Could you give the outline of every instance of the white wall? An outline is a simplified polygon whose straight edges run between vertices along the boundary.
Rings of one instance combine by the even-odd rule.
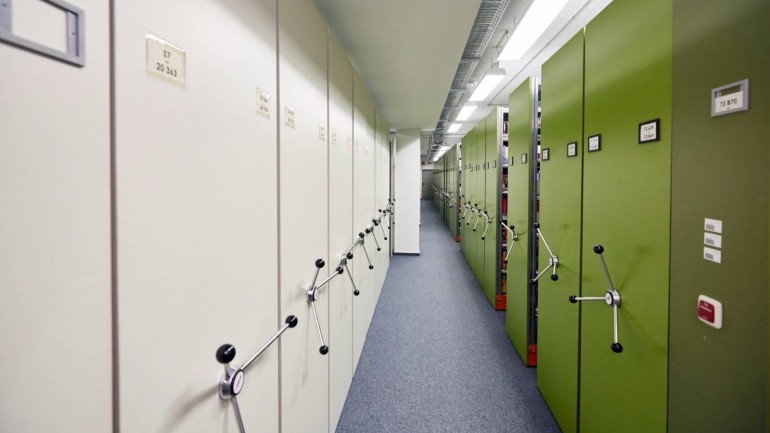
[[[422,176],[420,153],[420,130],[398,131],[396,143],[395,170],[395,219],[396,223],[395,230],[395,253],[419,254],[420,199]]]
[[[109,13],[107,2],[96,0],[77,0],[77,6],[86,11],[86,66],[73,66],[5,44],[0,44],[0,232],[0,340],[3,344],[0,366],[0,432],[28,433],[43,432],[107,432],[112,426],[112,399],[110,229]],[[31,18],[14,20],[13,31],[44,44],[63,39],[63,16],[42,2],[14,1],[16,16]]]
[[[386,204],[387,186],[387,150],[378,151],[388,131],[362,79],[357,82],[355,119],[353,69],[340,45],[327,43],[328,28],[312,0],[199,0],[188,4],[181,0],[115,0],[113,9],[96,0],[68,0],[86,12],[86,66],[76,67],[0,43],[0,110],[0,341],[9,346],[0,359],[0,432],[199,432],[236,433],[233,405],[220,399],[216,389],[223,370],[214,357],[218,345],[231,342],[237,349],[233,365],[241,365],[293,314],[300,321],[250,366],[238,400],[247,431],[327,433],[335,429],[368,328],[387,267],[387,247],[378,253],[372,234],[365,241],[376,269],[368,270],[360,247],[354,253],[361,296],[354,297],[348,275],[340,276],[322,290],[315,304],[330,353],[323,356],[306,292],[321,257],[326,263],[318,282],[337,267],[341,255]],[[62,36],[61,17],[42,2],[22,1],[18,5],[28,19],[14,22],[14,29],[49,41]],[[185,82],[176,84],[147,72],[159,60],[181,68],[181,51],[161,52],[163,59],[148,59],[148,32],[184,50]],[[295,122],[287,122],[287,104],[295,108]],[[173,19],[181,9],[189,20]],[[257,88],[269,95],[259,103]]]

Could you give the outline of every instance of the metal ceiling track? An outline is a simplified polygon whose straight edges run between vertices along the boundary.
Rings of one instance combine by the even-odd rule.
[[[458,110],[461,98],[480,59],[491,39],[511,0],[482,0],[476,17],[470,33],[439,120],[435,129],[429,151],[428,160],[431,161],[444,141],[444,137],[449,121],[455,117]]]

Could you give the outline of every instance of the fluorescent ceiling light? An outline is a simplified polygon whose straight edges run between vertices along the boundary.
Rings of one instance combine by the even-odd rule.
[[[461,109],[458,115],[457,116],[456,120],[461,121],[469,120],[468,119],[471,115],[477,108],[477,104],[465,104]]]
[[[505,70],[501,68],[494,68],[487,72],[483,79],[481,81],[476,87],[469,99],[469,101],[483,101],[497,86],[506,76],[507,74]]]
[[[448,129],[447,133],[454,133],[458,131],[462,126],[462,124],[460,123],[453,123]]]
[[[562,11],[568,0],[534,0],[527,10],[520,23],[513,31],[505,46],[496,60],[503,61],[520,60],[524,54],[528,51],[552,23],[558,14]]]

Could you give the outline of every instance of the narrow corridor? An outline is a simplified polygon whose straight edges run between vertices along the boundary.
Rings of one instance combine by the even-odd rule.
[[[382,292],[338,427],[337,433],[388,432],[487,432],[548,433],[560,431],[536,386],[536,371],[523,365],[504,329],[504,313],[493,310],[463,256],[459,246],[448,232],[432,202],[423,200],[421,206],[420,256],[394,256]]]

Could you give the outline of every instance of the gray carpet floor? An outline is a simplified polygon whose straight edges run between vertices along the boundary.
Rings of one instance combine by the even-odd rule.
[[[474,432],[558,433],[560,430],[536,386],[536,371],[524,366],[504,329],[504,312],[494,311],[465,260],[458,244],[453,240],[431,201],[421,201],[420,256],[394,256],[387,276],[336,433],[391,432],[427,433]]]

